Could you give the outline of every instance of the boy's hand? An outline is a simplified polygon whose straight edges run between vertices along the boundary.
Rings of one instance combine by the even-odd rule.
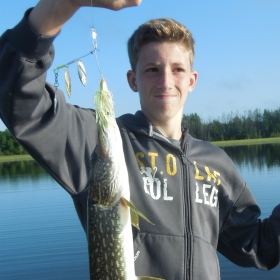
[[[53,35],[57,33],[61,28],[80,7],[85,6],[101,7],[113,10],[118,10],[129,7],[141,5],[140,4],[142,0],[41,0],[32,11],[29,16],[29,21],[33,29],[37,32],[44,35]]]
[[[77,6],[78,7],[85,6],[89,6],[100,7],[109,9],[114,10],[119,10],[125,8],[134,6],[138,6],[141,2],[143,0],[70,0],[68,1],[73,3],[72,4]]]

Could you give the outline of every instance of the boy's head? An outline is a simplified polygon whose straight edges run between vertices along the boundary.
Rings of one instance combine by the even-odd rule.
[[[139,53],[142,46],[148,43],[155,42],[163,42],[180,43],[189,52],[190,56],[190,64],[192,69],[195,51],[194,46],[195,43],[191,33],[186,27],[173,19],[164,18],[162,19],[157,19],[151,20],[141,25],[132,35],[128,41],[128,53],[132,71],[136,71],[136,65],[138,61]]]

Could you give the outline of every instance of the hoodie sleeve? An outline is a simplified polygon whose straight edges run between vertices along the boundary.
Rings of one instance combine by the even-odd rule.
[[[220,236],[218,246],[218,251],[234,263],[243,267],[255,267],[262,270],[268,270],[273,268],[279,264],[280,258],[280,205],[275,207],[270,217],[263,220],[259,219],[261,212],[249,188],[245,185],[244,189],[233,206],[232,206],[228,216],[220,232]]]
[[[58,102],[56,115],[54,112],[54,101],[55,91],[54,87],[46,82],[46,72],[51,65],[54,55],[53,42],[56,36],[45,36],[38,34],[32,30],[28,22],[27,17],[31,10],[28,10],[21,22],[12,29],[6,31],[0,38],[0,117],[7,127],[34,159],[51,174],[54,179],[72,195],[80,193],[85,189],[88,179],[90,158],[97,141],[97,137],[94,110],[84,109],[66,103],[63,93],[58,90],[57,95]]]

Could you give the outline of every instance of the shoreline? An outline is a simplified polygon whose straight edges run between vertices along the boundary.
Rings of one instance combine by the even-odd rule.
[[[17,161],[22,161],[35,160],[28,154],[24,154],[26,155],[18,155],[0,156],[0,163],[10,162]]]
[[[220,147],[233,146],[252,145],[272,144],[279,144],[280,142],[280,137],[274,137],[272,138],[265,138],[251,139],[237,140],[219,141],[212,142],[212,144],[217,146]]]
[[[273,144],[280,144],[280,137],[277,137],[273,138],[267,138],[253,139],[235,140],[221,141],[217,141],[211,143],[214,145],[220,147],[234,146],[251,145]],[[35,160],[28,154],[26,155],[14,155],[4,156],[0,156],[0,163],[18,161],[22,161]]]

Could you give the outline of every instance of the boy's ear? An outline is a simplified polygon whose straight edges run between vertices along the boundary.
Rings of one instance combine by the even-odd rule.
[[[195,88],[198,76],[198,75],[197,71],[192,71],[190,79],[189,88],[189,92],[190,92]]]
[[[127,73],[127,80],[130,87],[134,92],[138,92],[138,89],[136,81],[136,75],[134,71],[130,70]]]

